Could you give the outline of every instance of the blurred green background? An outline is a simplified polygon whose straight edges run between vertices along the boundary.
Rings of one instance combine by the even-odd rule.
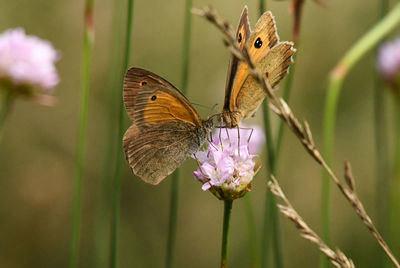
[[[60,104],[53,108],[43,107],[31,102],[20,100],[16,102],[6,124],[5,135],[0,146],[0,267],[14,268],[25,267],[67,267],[70,249],[72,201],[76,170],[75,161],[80,103],[83,20],[83,1],[37,0],[3,1],[0,11],[0,33],[9,28],[22,27],[29,33],[50,40],[63,55],[57,66],[62,80],[55,92]],[[121,68],[126,8],[126,0],[117,2],[98,0],[95,4],[96,38],[94,48],[85,175],[80,267],[103,267],[108,257],[106,247],[108,238],[109,216],[106,199],[111,197],[112,181],[107,172],[113,169],[115,161],[107,151],[110,123],[115,130],[110,134],[115,136],[117,129],[116,110],[111,109],[110,91],[121,92],[121,88],[115,86],[114,74],[123,75]],[[305,2],[296,70],[290,104],[296,116],[309,120],[317,145],[321,145],[322,114],[328,74],[346,50],[377,21],[380,1],[366,0],[328,0],[329,8],[323,9],[312,1]],[[334,164],[337,174],[342,174],[343,159],[351,161],[360,197],[372,218],[376,220],[375,154],[373,120],[373,91],[375,67],[375,55],[371,53],[359,63],[346,80],[338,111]],[[121,210],[121,267],[163,267],[165,259],[171,179],[167,179],[156,187],[146,184],[132,174],[125,160],[123,166]],[[160,75],[178,87],[180,83],[184,5],[184,0],[135,0],[134,13],[131,66],[146,68]],[[219,260],[222,225],[223,203],[210,194],[201,190],[201,184],[195,181],[192,172],[197,166],[190,159],[182,166],[176,256],[176,267],[217,267]],[[229,53],[222,44],[222,36],[212,25],[200,18],[194,16],[191,40],[188,97],[191,101],[209,106],[219,103],[218,110],[222,107]],[[307,154],[294,136],[286,131],[284,138],[282,156],[277,177],[291,202],[312,228],[319,232],[321,169]],[[340,248],[360,267],[378,267],[380,250],[373,238],[336,188],[332,187],[331,246]],[[283,252],[285,267],[317,267],[319,254],[315,246],[301,238],[292,223],[280,216]],[[243,199],[234,201],[231,228],[229,262],[231,267],[250,267],[248,233]],[[193,7],[202,7],[210,4],[235,27],[244,5],[248,5],[251,25],[258,19],[258,1],[194,0]],[[254,178],[253,191],[249,194],[254,209],[258,237],[261,233],[266,187],[265,148],[260,154],[265,164],[263,170]],[[268,1],[266,6],[275,15],[281,40],[291,40],[292,16],[288,11],[290,1]],[[392,123],[390,94],[386,94],[388,122]],[[262,125],[262,116],[259,112],[256,117],[248,122]],[[196,107],[203,117],[212,114],[210,110]],[[113,12],[115,5],[120,14],[113,23]],[[391,146],[393,137],[389,130],[388,137]],[[278,121],[273,114],[274,127]]]

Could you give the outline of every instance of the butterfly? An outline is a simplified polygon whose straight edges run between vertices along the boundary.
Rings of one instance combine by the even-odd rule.
[[[122,138],[126,158],[134,174],[138,176],[145,182],[156,185],[183,163],[187,158],[197,151],[207,139],[213,128],[212,118],[205,120],[201,119],[186,97],[173,85],[161,77],[147,70],[133,67],[125,74],[123,96],[124,104],[129,117],[133,122]]]
[[[245,6],[240,19],[236,34],[236,41],[242,50],[246,45],[250,55],[259,70],[265,73],[272,87],[276,86],[288,72],[288,68],[293,61],[291,56],[296,52],[292,42],[280,42],[274,17],[270,11],[265,12],[259,19],[256,24],[254,31],[250,31],[247,6]],[[232,55],[229,63],[225,91],[225,97],[222,115],[222,119],[226,127],[231,128],[238,127],[240,122],[244,119],[254,115],[254,114],[264,99],[266,95],[263,89],[255,79],[250,74],[248,65]]]

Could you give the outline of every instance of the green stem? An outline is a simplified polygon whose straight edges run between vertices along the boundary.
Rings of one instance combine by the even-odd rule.
[[[282,97],[288,104],[290,96],[290,95],[293,82],[293,79],[295,71],[297,52],[293,57],[293,61],[294,61],[290,68],[289,72],[286,79],[285,85],[283,90]],[[285,127],[283,120],[280,120],[279,123],[277,138],[276,145],[276,153],[275,157],[277,162],[278,162],[280,155],[283,137]]]
[[[232,206],[233,201],[231,200],[224,200],[224,208],[223,229],[222,237],[221,254],[221,268],[227,268],[228,247],[229,243],[229,233],[230,221]]]
[[[266,210],[264,216],[264,223],[271,222],[264,225],[264,237],[268,237],[272,235],[274,243],[276,266],[279,267],[283,267],[279,231],[279,219],[276,207],[275,195],[269,194],[266,200]],[[278,163],[280,155],[283,136],[284,130],[284,123],[281,119],[279,122],[275,153],[272,149],[267,149],[270,169],[272,171],[269,173],[276,175]],[[290,95],[295,71],[295,66],[296,62],[294,57],[294,62],[291,67],[290,71],[287,77],[285,85],[283,91],[282,98],[288,103]],[[264,111],[264,123],[266,126],[270,125],[269,120],[269,112]],[[266,241],[262,245],[263,250],[262,251],[264,255],[268,250],[268,246]],[[267,263],[267,255],[264,258],[262,267],[266,267]],[[267,148],[273,148],[272,141],[269,145],[267,140]],[[267,130],[268,126],[266,129],[267,136],[272,135],[270,130]],[[268,109],[265,105],[262,109]],[[272,228],[267,226],[272,225]]]
[[[377,217],[377,227],[384,237],[387,235],[387,224],[388,188],[389,178],[387,170],[388,170],[388,147],[386,134],[387,128],[385,113],[385,108],[384,89],[379,77],[375,77],[374,94],[374,121],[375,143],[375,176],[376,196],[375,205]],[[381,263],[384,263],[385,257],[384,252],[381,252],[380,257]]]
[[[10,90],[8,89],[3,89],[3,93],[4,93],[2,97],[2,101],[0,109],[0,142],[1,142],[4,131],[5,121],[7,116],[8,116],[12,103],[14,99]]]
[[[124,71],[122,53],[120,46],[123,39],[124,29],[121,29],[124,19],[120,14],[125,10],[125,3],[121,1],[114,1],[111,29],[112,36],[110,44],[110,54],[109,58],[110,72],[109,80],[107,87],[106,108],[107,120],[106,124],[107,128],[107,134],[104,164],[99,188],[99,197],[96,206],[96,210],[94,224],[94,250],[92,266],[98,268],[108,267],[109,256],[108,255],[110,243],[110,232],[111,200],[111,194],[110,189],[113,185],[110,179],[115,168],[113,163],[109,163],[110,156],[115,156],[117,145],[117,133],[116,120],[118,111],[119,91],[114,89],[122,89],[122,82],[121,75]]]
[[[272,250],[274,255],[275,267],[283,267],[283,263],[282,258],[280,242],[279,221],[275,197],[274,195],[270,194],[266,190],[266,200],[264,212],[263,227],[262,241],[261,250],[261,268],[264,268],[268,266],[269,254],[269,240],[267,239],[272,239],[272,243],[273,245]],[[275,153],[271,126],[269,109],[268,105],[268,101],[266,101],[262,107],[263,111],[264,126],[267,139],[266,143],[267,157],[269,165],[269,174],[275,174],[276,170],[276,157]],[[265,6],[264,0],[259,0],[259,15],[261,16],[264,12],[266,7]]]
[[[399,229],[400,223],[400,97],[396,96],[395,102],[396,110],[396,141],[395,162],[393,176],[390,189],[391,189],[390,198],[390,217],[389,221],[391,246],[394,252],[400,252],[400,233]]]
[[[86,142],[87,125],[89,102],[90,79],[91,61],[92,48],[94,40],[94,17],[93,12],[94,0],[88,0],[85,2],[84,21],[85,25],[84,30],[83,53],[82,87],[81,100],[81,110],[78,143],[77,159],[76,166],[76,183],[74,193],[73,218],[72,229],[72,236],[70,258],[70,263],[69,267],[72,268],[78,267],[80,236],[80,228],[82,204],[82,190],[83,180],[84,162]]]
[[[259,0],[259,15],[261,16],[264,12],[266,9],[266,5],[265,1],[267,0]]]
[[[339,90],[342,84],[342,81],[331,81],[327,94],[325,104],[325,110],[323,124],[324,122],[323,138],[324,144],[323,148],[326,162],[330,165],[332,161],[332,157],[334,134],[334,124],[336,117],[336,111],[338,95]],[[322,239],[328,244],[330,240],[330,232],[329,228],[330,218],[329,208],[330,209],[329,203],[330,195],[330,178],[326,171],[323,171],[323,176],[321,198],[321,219]],[[327,267],[328,263],[325,257],[321,255],[320,260],[322,267]]]
[[[170,205],[169,225],[168,234],[167,247],[167,251],[166,268],[172,268],[174,263],[175,242],[176,240],[176,231],[177,219],[179,192],[179,169],[173,173],[172,180],[171,190]]]
[[[115,166],[114,178],[113,201],[113,212],[111,226],[111,250],[110,259],[111,257],[110,266],[113,268],[117,268],[119,265],[118,259],[119,261],[119,231],[120,209],[120,203],[121,181],[120,175],[121,171],[121,165],[123,157],[123,149],[122,142],[124,130],[124,116],[125,112],[122,95],[121,91],[117,90],[115,91],[119,96],[119,107],[118,130],[118,134],[117,139],[118,145]],[[127,70],[130,58],[131,46],[131,37],[133,18],[133,14],[134,0],[128,0],[126,28],[125,39],[124,62],[124,75]],[[121,76],[121,82],[124,76]]]
[[[257,235],[255,223],[254,219],[254,215],[251,202],[250,195],[248,194],[243,197],[245,205],[245,209],[246,217],[248,225],[249,239],[249,256],[251,256],[251,268],[255,268],[259,267],[259,259],[257,247]]]
[[[181,90],[185,95],[187,92],[188,76],[189,72],[190,56],[191,35],[192,13],[191,14],[192,4],[193,0],[186,0],[185,5],[185,15],[184,24],[183,41],[182,62],[182,72],[181,77],[182,75],[181,86]]]
[[[273,247],[272,248],[274,255],[275,267],[283,267],[282,260],[280,241],[279,222],[276,203],[275,196],[266,192],[266,199],[263,224],[263,231],[261,251],[261,267],[263,268],[268,266],[269,252],[269,244],[268,239],[272,238]],[[275,174],[276,170],[276,162],[273,139],[271,128],[270,120],[270,116],[268,104],[266,101],[262,107],[263,110],[264,126],[267,138],[266,141],[267,156],[269,167],[269,174]]]
[[[369,51],[375,46],[389,33],[399,24],[400,20],[400,3],[398,3],[390,12],[371,29],[360,39],[353,46],[345,55],[339,62],[337,66],[332,74],[331,79],[339,78],[344,79],[348,72],[353,66],[356,63]]]
[[[324,154],[327,164],[331,166],[334,141],[334,129],[338,99],[342,87],[343,81],[351,68],[370,50],[392,30],[393,30],[400,21],[400,2],[395,7],[395,8],[370,30],[357,42],[353,46],[344,56],[333,70],[331,74],[325,101],[325,106],[323,122],[323,144]],[[329,243],[329,182],[328,174],[323,170],[322,199],[321,205],[322,227],[322,239],[327,243]]]
[[[377,227],[384,237],[387,233],[387,209],[388,183],[387,168],[388,159],[387,155],[388,151],[388,147],[386,135],[387,127],[385,115],[385,107],[384,90],[380,76],[376,72],[375,76],[374,91],[374,114],[375,148],[376,153],[375,156],[375,173],[376,197],[375,204],[377,216]],[[380,10],[378,20],[382,19],[387,12],[388,8],[388,0],[380,0]],[[384,252],[380,252],[379,257],[381,265],[384,267],[385,263],[385,256]]]
[[[276,267],[278,268],[283,267],[283,262],[281,249],[280,236],[279,220],[275,195],[271,194],[270,194],[268,195],[267,195],[269,215],[269,219],[270,219],[267,224],[271,226],[271,231],[273,231],[269,234],[272,236],[273,248],[272,248],[274,256],[275,266]]]
[[[172,268],[174,264],[174,259],[176,231],[177,216],[178,212],[179,190],[179,182],[180,180],[179,169],[173,173],[172,180],[171,190],[170,209],[169,221],[168,238],[167,245],[166,268]],[[192,0],[186,0],[185,5],[185,11],[183,39],[182,57],[181,90],[183,94],[187,94],[187,88],[189,72],[190,61],[190,50],[191,24],[192,18],[191,14],[192,4]]]

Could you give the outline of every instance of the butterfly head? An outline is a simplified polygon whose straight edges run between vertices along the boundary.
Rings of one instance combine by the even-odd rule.
[[[211,132],[213,130],[214,126],[215,125],[213,120],[214,118],[215,117],[211,117],[206,120],[203,120],[203,126],[206,130],[207,132]]]

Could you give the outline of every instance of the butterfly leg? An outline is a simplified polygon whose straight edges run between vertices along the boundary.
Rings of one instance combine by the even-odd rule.
[[[226,134],[229,142],[230,147],[231,146],[231,142],[228,129],[225,127]]]
[[[247,143],[249,143],[253,133],[254,129],[252,128],[246,128],[244,129],[250,130],[250,134],[248,138]]]
[[[240,128],[241,127],[237,126],[237,130],[238,140],[238,154],[240,158]]]
[[[250,133],[247,140],[247,146],[249,146],[249,143],[253,133],[254,129],[252,128],[239,128],[245,130],[250,130]]]
[[[221,128],[222,128],[221,126],[219,129],[219,141],[221,145],[222,151],[224,148],[223,149],[222,137],[221,132],[222,132]],[[219,118],[220,124],[222,126],[222,117]]]

